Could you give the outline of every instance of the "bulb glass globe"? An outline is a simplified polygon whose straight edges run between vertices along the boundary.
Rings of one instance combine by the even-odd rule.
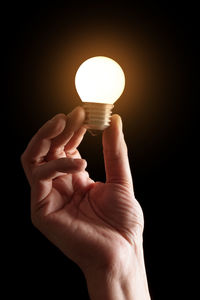
[[[88,59],[80,65],[75,77],[75,85],[78,93],[82,101],[85,102],[101,103],[112,104],[120,97],[124,89],[125,85],[125,78],[124,73],[122,69],[119,64],[112,59],[107,57],[101,56],[96,56]]]
[[[86,128],[90,130],[91,133],[106,129],[110,123],[110,118],[112,109],[114,105],[113,104],[121,95],[124,89],[125,85],[125,78],[124,73],[122,69],[117,62],[110,58],[103,56],[97,56],[88,59],[82,63],[77,71],[75,78],[75,83],[76,89],[81,99],[84,103],[83,107],[84,107],[86,115],[84,124]]]

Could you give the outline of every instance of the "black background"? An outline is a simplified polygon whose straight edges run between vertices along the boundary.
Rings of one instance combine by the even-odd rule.
[[[59,112],[68,113],[76,106],[81,104],[74,86],[74,75],[81,62],[90,57],[100,55],[111,57],[120,63],[126,75],[126,87],[124,93],[116,104],[113,112],[122,115],[125,136],[129,151],[130,163],[134,181],[135,194],[143,209],[145,218],[144,247],[146,266],[150,290],[153,299],[174,299],[171,294],[182,289],[179,279],[185,270],[188,259],[183,259],[183,251],[187,243],[190,230],[187,216],[191,214],[194,195],[195,144],[196,137],[195,124],[195,114],[198,94],[195,88],[198,41],[198,30],[197,7],[190,2],[189,6],[180,2],[151,3],[144,5],[134,2],[80,2],[60,4],[62,3],[29,2],[25,3],[10,3],[2,7],[3,49],[6,53],[1,57],[5,67],[4,72],[6,96],[2,100],[2,140],[3,159],[5,173],[4,198],[7,205],[5,226],[6,240],[5,246],[8,257],[6,267],[7,293],[14,291],[16,295],[26,296],[28,300],[33,294],[37,296],[41,294],[46,298],[53,295],[58,299],[88,299],[84,276],[76,265],[69,260],[33,227],[30,220],[30,194],[29,187],[20,164],[20,156],[32,136],[43,123]],[[93,137],[87,133],[80,149],[82,155],[88,162],[88,170],[92,179],[105,181],[101,141],[101,136]]]

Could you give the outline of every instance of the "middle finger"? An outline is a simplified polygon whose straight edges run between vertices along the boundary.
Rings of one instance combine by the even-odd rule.
[[[71,113],[67,115],[65,128],[61,134],[52,140],[51,146],[48,154],[47,159],[54,159],[66,156],[65,152],[65,148],[68,143],[70,144],[70,140],[77,135],[75,133],[80,130],[80,129],[83,125],[85,118],[85,112],[83,108],[81,107],[76,107]],[[80,136],[78,134],[77,138],[81,140]],[[81,134],[84,135],[84,129]]]

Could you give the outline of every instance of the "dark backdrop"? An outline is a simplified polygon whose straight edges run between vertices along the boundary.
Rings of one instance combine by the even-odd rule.
[[[118,61],[124,70],[126,78],[126,87],[124,93],[116,104],[113,112],[121,114],[124,124],[124,132],[128,147],[131,167],[134,180],[135,194],[143,209],[145,218],[144,247],[147,272],[152,299],[174,298],[170,295],[182,288],[177,279],[184,272],[187,259],[183,259],[182,250],[187,242],[190,231],[187,218],[191,211],[194,181],[192,167],[194,167],[194,139],[195,135],[194,116],[197,94],[194,83],[196,78],[195,67],[197,60],[198,30],[197,7],[176,2],[152,3],[143,5],[133,2],[79,2],[60,4],[55,1],[51,3],[24,2],[10,3],[2,7],[3,49],[6,53],[1,57],[5,67],[4,75],[6,95],[2,100],[2,138],[3,162],[5,173],[4,197],[7,207],[3,229],[6,234],[5,248],[8,255],[6,267],[7,293],[14,291],[16,295],[26,296],[28,300],[33,294],[38,296],[42,293],[45,299],[54,294],[58,300],[64,295],[65,299],[88,299],[84,276],[76,265],[68,259],[37,231],[31,224],[30,215],[29,187],[20,164],[20,156],[32,136],[43,123],[59,112],[68,113],[76,106],[81,104],[74,86],[74,77],[77,69],[81,62],[90,57],[98,55],[105,55]],[[82,156],[88,160],[88,171],[95,180],[105,180],[101,141],[101,136],[93,137],[87,133],[80,149]]]

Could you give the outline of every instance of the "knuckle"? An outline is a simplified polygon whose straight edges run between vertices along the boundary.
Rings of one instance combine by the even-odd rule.
[[[31,209],[31,217],[30,215],[32,225],[36,228],[39,229],[40,227],[40,223],[41,223],[39,214],[35,211],[36,210]]]
[[[26,160],[26,152],[23,152],[20,157],[21,164],[24,165],[24,164]]]
[[[40,228],[43,220],[43,216],[41,214],[40,210],[37,208],[31,208],[31,221],[35,228],[36,227],[38,229]]]

